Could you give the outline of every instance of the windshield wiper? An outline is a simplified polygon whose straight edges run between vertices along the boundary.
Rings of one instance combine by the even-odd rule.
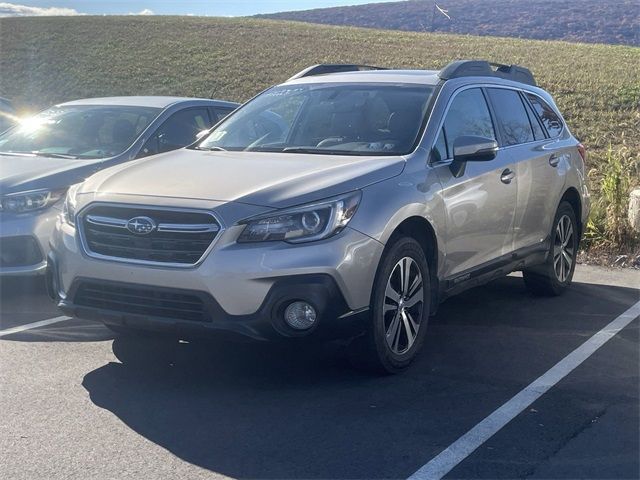
[[[203,147],[197,146],[192,148],[203,151],[227,151],[227,150],[221,147],[217,146],[207,147]]]
[[[13,152],[8,152],[0,151],[0,155],[13,156],[27,156],[31,155],[29,153]]]
[[[64,154],[60,153],[46,152],[36,151],[32,151],[31,154],[38,156],[51,158],[70,159],[77,159],[81,158],[76,155]]]
[[[309,147],[288,147],[281,150],[281,152],[286,153],[307,153],[312,154],[335,155],[371,155],[371,152],[366,152],[351,150],[343,150],[329,149]]]
[[[288,147],[281,150],[284,153],[335,153],[336,151],[334,150],[314,148],[315,147]]]

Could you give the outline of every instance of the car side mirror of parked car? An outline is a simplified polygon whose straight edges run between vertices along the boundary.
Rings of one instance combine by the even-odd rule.
[[[475,136],[461,136],[455,139],[453,147],[453,161],[450,167],[452,173],[455,177],[459,177],[464,174],[466,162],[473,161],[488,161],[492,160],[496,157],[498,150],[498,145],[496,141],[487,137]]]

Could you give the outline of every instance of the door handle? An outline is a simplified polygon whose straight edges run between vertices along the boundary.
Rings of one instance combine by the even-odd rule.
[[[559,156],[556,154],[552,154],[549,158],[549,164],[553,167],[557,167],[560,161],[560,156]]]
[[[511,170],[507,168],[501,174],[501,181],[506,184],[508,184],[512,181],[516,174]]]

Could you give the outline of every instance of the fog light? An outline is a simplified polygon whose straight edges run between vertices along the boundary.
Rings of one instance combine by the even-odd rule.
[[[308,303],[301,301],[296,301],[287,306],[284,313],[284,319],[289,326],[297,330],[305,330],[311,328],[314,324],[317,318],[317,313],[313,306]]]

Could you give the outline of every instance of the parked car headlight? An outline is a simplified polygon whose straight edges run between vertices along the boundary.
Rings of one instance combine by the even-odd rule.
[[[237,240],[242,243],[252,242],[275,241],[279,240],[294,243],[299,243],[323,239],[336,234],[346,226],[355,213],[361,198],[361,192],[357,191],[320,202],[282,210],[266,215],[251,218],[241,223],[247,225]]]
[[[70,225],[75,226],[75,218],[77,202],[76,198],[77,192],[81,184],[75,184],[68,189],[66,197],[63,205],[62,216],[62,220]]]
[[[0,212],[7,213],[23,213],[43,209],[49,207],[54,204],[64,196],[65,190],[38,190],[8,194],[0,198]]]

